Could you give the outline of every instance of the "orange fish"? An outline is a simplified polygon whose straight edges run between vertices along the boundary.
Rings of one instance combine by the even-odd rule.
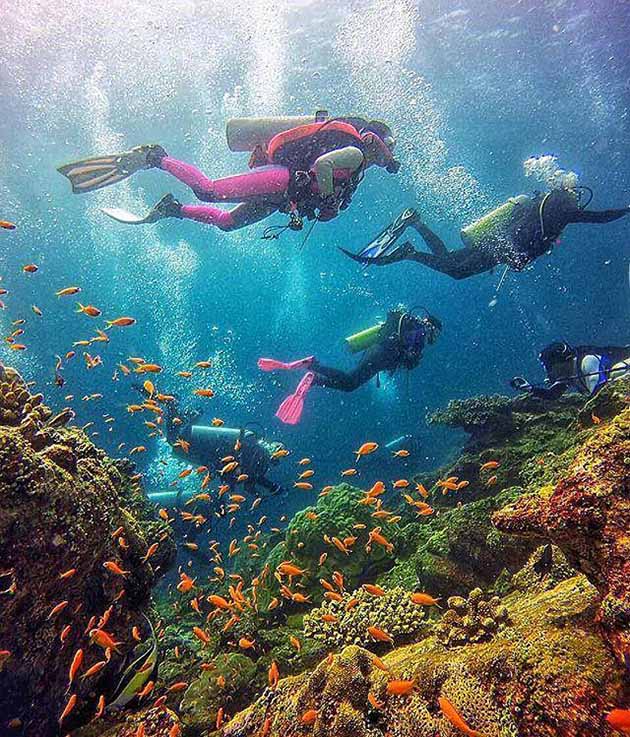
[[[61,725],[63,721],[72,711],[75,707],[77,702],[77,695],[73,694],[69,699],[67,703],[58,720],[60,725]]]
[[[86,315],[93,318],[98,317],[102,314],[100,309],[92,305],[84,305],[80,303],[77,303],[78,306],[76,312],[82,314]]]
[[[97,708],[95,714],[95,718],[100,718],[103,716],[105,709],[105,697],[101,694],[98,699],[97,704]]]
[[[275,659],[271,664],[268,671],[268,682],[272,689],[275,689],[278,683],[280,675],[278,667]]]
[[[301,643],[299,639],[297,637],[290,635],[289,640],[291,644],[296,650],[298,652],[302,651],[301,650]]]
[[[209,595],[207,598],[208,602],[219,609],[226,610],[231,610],[234,606],[223,597],[218,595]]]
[[[75,654],[71,663],[69,670],[69,680],[68,684],[67,693],[69,691],[72,684],[77,673],[83,662],[84,654],[82,649],[78,649]]]
[[[24,266],[23,267],[23,272],[28,273],[34,273],[38,271],[38,266],[34,264],[28,264]]]
[[[220,427],[224,425],[224,421],[221,419],[216,417],[212,419],[211,424],[214,427]]]
[[[196,579],[193,579],[183,572],[180,572],[180,581],[177,585],[177,590],[181,593],[186,593],[190,591],[194,586]]]
[[[402,450],[395,451],[392,453],[393,457],[404,458],[409,457],[410,453],[409,451],[405,449],[400,449]]]
[[[122,570],[115,562],[111,561],[105,561],[102,566],[115,575],[119,575],[123,577],[127,577],[130,573],[130,571]]]
[[[185,682],[177,682],[173,684],[167,689],[167,693],[170,693],[179,692],[187,689],[189,683]]]
[[[347,477],[356,475],[359,472],[354,468],[350,468],[341,472],[341,476],[343,477]]]
[[[42,310],[37,306],[36,305],[32,305],[31,308],[34,313],[35,314],[40,317],[43,316]]]
[[[611,727],[623,734],[630,735],[630,709],[617,709],[612,709],[606,717],[606,720]]]
[[[374,695],[370,691],[368,694],[368,701],[373,708],[379,710],[383,708],[384,704],[384,702],[382,702],[378,701]]]
[[[491,476],[486,482],[486,486],[490,487],[496,484],[498,479],[496,475]]]
[[[396,489],[405,488],[409,486],[410,482],[406,479],[399,479],[393,483],[393,488]]]
[[[149,373],[156,374],[161,373],[163,369],[160,365],[153,363],[143,363],[134,369],[134,373],[143,374]]]
[[[372,662],[375,667],[384,672],[389,672],[389,667],[385,664],[383,660],[377,656],[373,655],[372,658]]]
[[[244,637],[243,637],[239,639],[238,644],[240,648],[245,649],[253,649],[255,646],[255,642]]]
[[[376,596],[382,596],[386,594],[385,590],[381,587],[377,585],[368,584],[364,584],[362,587],[365,591],[371,595]]]
[[[103,649],[110,649],[118,653],[120,653],[118,646],[122,643],[114,641],[112,637],[105,631],[99,628],[89,630],[89,636],[91,641]]]
[[[492,470],[497,468],[500,466],[500,462],[496,461],[490,461],[483,463],[480,468],[480,471]]]
[[[107,661],[103,660],[104,661],[99,661],[92,666],[81,676],[81,680],[83,680],[97,674],[107,665]]]
[[[591,415],[591,419],[594,425],[598,425],[601,424],[602,421],[600,417],[599,417],[593,413]]]
[[[442,713],[451,724],[469,737],[484,737],[481,733],[471,728],[465,721],[449,700],[444,697],[439,697],[438,702]]]
[[[8,230],[13,230],[17,227],[16,226],[15,224],[9,221],[4,220],[0,220],[0,228]]]
[[[361,457],[367,455],[371,454],[377,450],[379,446],[377,442],[367,442],[362,444],[360,448],[355,452],[356,456],[357,463]]]
[[[47,620],[49,620],[55,616],[66,608],[69,602],[65,600],[54,606],[47,616]]]
[[[110,321],[106,321],[107,328],[116,327],[126,327],[134,325],[136,322],[135,318],[129,317],[121,317]]]
[[[302,481],[298,481],[293,484],[294,488],[297,488],[303,490],[311,490],[313,489],[313,485],[311,483]]]
[[[412,593],[410,597],[413,603],[418,605],[431,606],[438,606],[439,599],[435,598],[428,594],[419,592],[417,593]]]
[[[210,643],[210,638],[208,634],[204,630],[197,626],[194,626],[192,630],[194,635],[201,641],[204,646]]]
[[[316,720],[318,716],[318,711],[314,709],[310,709],[304,712],[300,718],[300,723],[304,725],[309,725],[313,724]]]
[[[72,568],[60,574],[59,573],[59,578],[62,579],[68,579],[72,577],[76,574],[77,570],[76,568]]]
[[[72,629],[71,625],[66,625],[63,629],[60,634],[60,639],[62,643],[66,643],[65,642]]]
[[[393,643],[393,638],[388,633],[381,629],[375,626],[368,626],[367,631],[374,639],[378,641],[383,642]]]
[[[197,396],[209,398],[211,398],[214,396],[214,392],[212,389],[206,388],[202,388],[194,390],[193,394]]]
[[[388,694],[395,695],[407,695],[411,693],[416,686],[416,682],[414,678],[413,680],[393,680],[388,682],[386,688]]]
[[[298,479],[305,479],[314,476],[315,472],[313,469],[308,469],[304,471],[298,476]]]
[[[72,286],[71,287],[67,287],[57,291],[55,293],[57,297],[69,296],[74,295],[81,292],[81,287]]]

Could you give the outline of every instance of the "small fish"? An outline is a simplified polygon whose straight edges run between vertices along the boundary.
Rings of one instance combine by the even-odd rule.
[[[439,599],[435,598],[428,594],[420,592],[410,594],[411,601],[415,604],[426,606],[438,606]]]
[[[221,419],[216,417],[212,419],[211,424],[214,427],[220,427],[224,425],[224,421]]]
[[[203,361],[199,361],[195,364],[195,368],[204,369],[211,368],[213,363],[209,360],[201,360]]]
[[[51,619],[66,608],[69,603],[66,599],[52,608],[47,617],[47,621]]]
[[[40,317],[44,316],[42,311],[38,306],[34,305],[32,305],[31,308],[35,315],[36,315]]]
[[[500,462],[493,460],[494,461],[489,461],[482,464],[480,468],[480,471],[492,470],[496,469],[500,466]]]
[[[348,477],[356,475],[359,472],[354,468],[350,468],[341,472],[341,476],[344,477]]]
[[[366,442],[361,445],[359,449],[355,451],[356,457],[356,462],[363,456],[371,454],[375,452],[378,448],[379,444],[375,442]]]
[[[304,725],[310,725],[314,723],[317,719],[318,715],[318,711],[314,709],[310,709],[304,712],[300,718],[300,723]]]
[[[255,646],[255,642],[244,637],[243,637],[239,639],[238,644],[241,649],[253,649]]]
[[[455,727],[469,737],[484,737],[481,733],[471,728],[465,721],[449,700],[444,697],[438,697],[438,703],[443,714],[448,721]]]
[[[268,671],[268,680],[269,686],[273,689],[275,689],[278,683],[280,676],[278,666],[275,660],[271,664]]]
[[[383,642],[393,643],[393,638],[385,631],[378,627],[374,626],[368,626],[367,631],[374,639],[378,641]]]
[[[315,475],[315,471],[311,469],[308,469],[301,473],[298,477],[299,480],[306,479],[311,477]]]
[[[289,638],[290,644],[295,648],[297,652],[300,652],[302,646],[300,641],[297,637],[290,635]]]
[[[410,694],[416,686],[416,682],[414,678],[413,680],[393,680],[388,682],[386,688],[388,694],[400,696]]]
[[[302,481],[302,482],[298,481],[293,484],[294,488],[297,488],[303,490],[311,490],[313,489],[313,485],[311,483]]]
[[[101,310],[96,307],[92,305],[84,305],[80,303],[77,303],[78,306],[76,312],[82,314],[86,315],[93,318],[98,317],[102,314]]]
[[[81,677],[81,681],[91,677],[97,674],[107,665],[107,660],[102,660],[104,661],[99,661],[92,666],[87,670],[85,672]]]
[[[142,374],[151,373],[156,374],[162,372],[162,366],[154,363],[144,363],[134,368],[134,373]]]
[[[28,273],[35,273],[37,272],[39,267],[35,264],[28,264],[24,266],[23,267],[23,272]]]
[[[70,697],[58,720],[60,726],[64,720],[72,711],[75,707],[77,702],[77,695],[73,693]]]
[[[410,484],[410,482],[406,479],[398,479],[400,480],[396,480],[393,484],[393,489],[407,488]]]
[[[373,596],[382,596],[386,594],[385,590],[381,587],[377,585],[369,584],[363,584],[362,588],[369,594]]]
[[[369,703],[374,709],[379,710],[383,708],[384,706],[384,702],[378,701],[377,699],[372,692],[369,692],[367,697]]]
[[[214,397],[214,392],[212,389],[206,388],[202,388],[194,390],[193,394],[197,396],[208,398],[210,398]]]
[[[159,547],[159,543],[155,542],[150,545],[145,555],[141,560],[142,563],[146,563],[149,559],[149,558],[153,556]],[[168,520],[168,514],[166,518]]]
[[[75,678],[75,677],[83,662],[84,654],[82,649],[78,649],[73,657],[69,670],[69,680],[68,685],[67,692],[69,692],[71,686]]]
[[[392,453],[393,457],[400,458],[405,458],[409,457],[410,453],[407,449],[401,449]]]
[[[602,420],[601,418],[593,413],[591,413],[591,419],[594,425],[597,425],[601,424]]]
[[[136,322],[135,318],[129,317],[121,317],[110,321],[106,321],[106,328],[117,327],[126,327],[134,325]]]
[[[0,220],[0,228],[7,230],[13,230],[17,227],[16,226],[15,224],[9,221],[5,220]]]
[[[487,479],[486,483],[484,484],[488,487],[492,486],[496,484],[498,480],[498,476],[494,475]]]
[[[105,709],[105,698],[103,694],[101,694],[98,699],[97,704],[97,708],[95,714],[95,718],[100,718],[103,716]]]
[[[64,580],[72,577],[76,574],[77,570],[76,568],[72,568],[60,574],[59,573],[59,578]]]
[[[119,575],[123,577],[127,577],[130,573],[130,571],[126,571],[120,568],[115,562],[111,561],[105,561],[102,566],[115,575]]]
[[[67,287],[57,291],[55,294],[58,297],[69,296],[74,295],[81,292],[81,288],[76,286],[70,286],[72,287]]]

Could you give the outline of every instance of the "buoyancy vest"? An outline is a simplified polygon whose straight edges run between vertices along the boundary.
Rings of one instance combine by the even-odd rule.
[[[364,152],[364,142],[358,131],[351,125],[342,121],[332,120],[299,126],[278,134],[269,141],[266,152],[268,163],[287,167],[293,171],[307,171],[311,169],[317,159],[324,154],[348,146],[354,146]]]

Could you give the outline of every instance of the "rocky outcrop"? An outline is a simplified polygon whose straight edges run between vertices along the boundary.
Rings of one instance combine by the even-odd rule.
[[[0,662],[0,733],[5,734],[11,722],[12,734],[44,737],[58,733],[58,718],[68,700],[69,667],[78,649],[83,651],[83,663],[69,692],[77,696],[76,705],[62,725],[65,731],[95,716],[98,696],[109,693],[123,659],[113,651],[111,661],[94,677],[78,680],[88,668],[103,659],[103,649],[90,641],[89,631],[100,624],[118,643],[122,655],[135,644],[130,631],[136,625],[145,637],[149,630],[141,612],[148,602],[151,588],[172,558],[175,549],[165,526],[151,516],[139,485],[130,479],[127,466],[111,460],[89,440],[84,432],[68,425],[73,419],[70,409],[54,416],[39,394],[33,395],[17,373],[0,367],[0,650],[7,652]],[[142,561],[150,544],[159,541],[159,548],[150,561]]]
[[[561,549],[570,563],[585,574],[601,594],[601,603],[598,615],[620,660],[630,649],[630,409],[625,409],[606,423],[599,420],[569,467],[556,484],[542,487],[537,494],[525,496],[512,505],[494,514],[493,520],[498,529],[524,537],[551,541]]]

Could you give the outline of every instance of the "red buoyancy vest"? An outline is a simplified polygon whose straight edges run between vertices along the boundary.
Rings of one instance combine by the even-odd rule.
[[[348,146],[355,146],[363,152],[364,144],[361,136],[354,126],[341,121],[333,120],[298,126],[276,135],[269,141],[266,152],[268,163],[287,167],[293,171],[307,171],[311,169],[317,159],[325,153]]]

